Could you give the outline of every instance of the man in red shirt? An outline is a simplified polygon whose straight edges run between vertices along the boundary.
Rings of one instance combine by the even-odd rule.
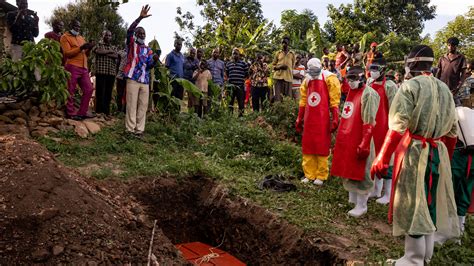
[[[63,22],[58,20],[54,20],[52,23],[52,31],[48,32],[44,35],[45,38],[54,40],[58,42],[60,42],[60,39],[62,35],[62,32],[64,28],[64,24]]]

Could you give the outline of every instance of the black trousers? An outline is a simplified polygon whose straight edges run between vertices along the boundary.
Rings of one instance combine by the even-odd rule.
[[[267,98],[269,94],[268,91],[269,91],[268,87],[252,87],[251,95],[252,97],[252,102],[253,110],[257,112],[264,109],[264,101],[268,99],[269,98]]]
[[[177,81],[173,80],[171,84],[173,89],[172,90],[171,96],[173,96],[180,99],[181,100],[183,100],[184,93],[184,89]]]
[[[119,112],[121,112],[125,113],[126,111],[126,104],[124,101],[124,97],[126,94],[126,83],[127,83],[125,78],[121,79],[116,79],[116,87],[117,93],[116,98],[117,108]]]
[[[231,100],[230,98],[229,108],[231,112],[233,112],[235,99],[237,99],[238,106],[239,110],[239,117],[243,116],[244,110],[245,91],[244,84],[242,84],[237,86],[232,87]]]
[[[96,113],[103,113],[109,116],[110,112],[110,105],[112,97],[112,91],[114,86],[115,80],[115,75],[105,75],[97,74],[96,77]]]

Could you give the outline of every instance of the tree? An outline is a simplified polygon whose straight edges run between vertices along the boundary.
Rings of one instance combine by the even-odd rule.
[[[420,35],[424,27],[424,21],[433,19],[435,15],[436,7],[429,5],[429,1],[412,0],[402,1],[384,1],[362,0],[354,0],[354,4],[340,5],[338,9],[332,5],[328,5],[328,14],[330,18],[327,29],[334,29],[336,42],[345,43],[353,43],[358,41],[365,33],[370,32],[375,35],[378,40],[382,41],[384,37],[393,32],[401,38],[406,38],[414,42],[420,40]],[[368,47],[361,47],[363,49]]]
[[[433,49],[435,53],[435,58],[439,58],[447,52],[447,39],[450,37],[457,37],[460,41],[459,47],[459,51],[465,55],[467,59],[474,59],[474,6],[469,8],[469,11],[464,15],[460,15],[456,17],[453,21],[448,22],[447,26],[442,29],[436,33],[435,37],[431,44]]]
[[[70,3],[62,7],[58,7],[54,10],[52,16],[46,21],[50,26],[55,19],[63,21],[67,29],[70,22],[74,19],[78,19],[81,23],[81,35],[84,36],[87,41],[94,40],[98,41],[102,39],[102,33],[104,30],[108,30],[112,32],[113,39],[112,40],[112,44],[122,46],[126,37],[126,33],[127,27],[122,18],[113,8],[111,5],[105,5],[97,1],[89,0],[81,0],[76,2]]]
[[[290,45],[292,49],[299,53],[305,53],[311,50],[312,54],[322,49],[322,40],[317,17],[311,10],[305,9],[300,13],[293,9],[291,10],[284,10],[281,14],[281,27],[277,30],[279,37],[286,36],[290,36]]]
[[[257,48],[265,51],[267,46],[272,46],[272,44],[263,42],[273,29],[273,24],[264,19],[259,0],[233,0],[229,1],[215,0],[197,0],[197,5],[203,8],[200,13],[203,16],[205,24],[201,26],[196,26],[193,21],[194,15],[189,12],[185,12],[178,6],[176,21],[180,28],[181,34],[185,39],[187,46],[192,46],[202,48],[207,48],[205,52],[209,54],[213,48],[220,48],[222,52],[223,56],[230,56],[232,48],[237,47],[245,49],[247,54],[253,55]]]

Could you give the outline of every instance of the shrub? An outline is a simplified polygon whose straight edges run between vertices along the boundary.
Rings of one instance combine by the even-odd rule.
[[[62,57],[60,50],[59,43],[55,41],[47,39],[43,39],[37,44],[30,42],[23,42],[23,59],[15,62],[9,58],[5,58],[0,66],[0,91],[10,96],[21,98],[39,94],[41,102],[46,103],[56,102],[59,106],[65,103],[68,97],[67,82],[70,74],[62,67]]]

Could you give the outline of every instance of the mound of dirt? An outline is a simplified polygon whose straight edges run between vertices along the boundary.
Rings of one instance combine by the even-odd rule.
[[[53,155],[40,145],[28,139],[20,139],[10,136],[2,136],[0,140],[0,231],[0,264],[28,264],[45,262],[49,264],[67,263],[76,264],[93,264],[104,263],[109,264],[144,263],[148,262],[148,253],[153,225],[133,198],[120,196],[110,192],[94,181],[86,179],[77,173],[66,168],[56,161]],[[186,264],[173,246],[160,229],[156,228],[152,253],[158,263],[169,265]]]

